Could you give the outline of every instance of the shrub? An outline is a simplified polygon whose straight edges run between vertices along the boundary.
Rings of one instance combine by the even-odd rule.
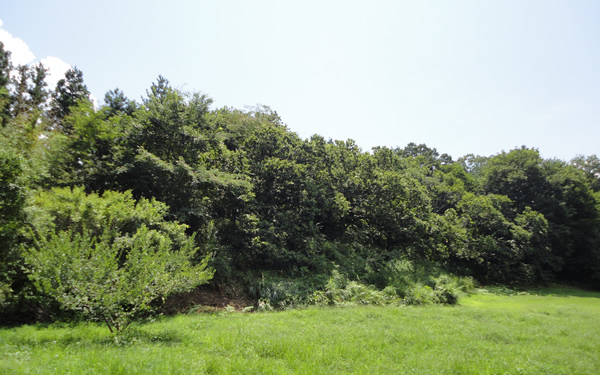
[[[184,232],[186,226],[164,221],[162,214],[164,206],[157,202],[144,201],[137,205],[127,193],[105,192],[107,198],[84,194],[80,189],[57,189],[50,193],[43,193],[37,198],[45,198],[46,205],[36,207],[44,212],[37,216],[46,220],[33,220],[34,230],[31,236],[33,243],[22,251],[30,278],[38,289],[54,298],[64,309],[80,311],[90,319],[103,321],[115,336],[126,329],[135,319],[153,311],[157,301],[173,293],[188,291],[212,278],[213,271],[207,268],[208,257],[196,265],[191,264],[197,249],[194,245],[194,236],[188,238]],[[111,216],[121,216],[118,224]],[[143,219],[150,219],[148,224],[155,228],[149,228]],[[60,210],[57,201],[61,201],[64,205]]]
[[[82,235],[69,232],[60,232],[39,240],[37,246],[28,249],[24,254],[30,272],[29,276],[40,290],[52,296],[66,309],[81,311],[92,319],[103,321],[114,335],[127,328],[131,322],[142,314],[152,310],[152,302],[173,293],[191,290],[198,285],[207,282],[212,276],[212,271],[206,269],[206,260],[198,265],[192,266],[189,261],[196,251],[193,245],[193,238],[182,248],[172,252],[172,241],[160,233],[142,226],[131,238],[126,238],[110,243],[104,239],[98,239],[86,233]]]
[[[390,262],[385,268],[379,271],[379,275],[368,275],[370,279],[384,280],[389,284],[381,290],[374,286],[349,280],[336,269],[332,273],[330,278],[324,289],[313,293],[309,302],[320,305],[372,304],[381,305],[391,304],[422,305],[435,303],[450,304],[456,304],[464,293],[473,289],[474,287],[472,278],[458,277],[445,273],[434,267],[423,264],[417,264],[404,259]]]
[[[259,282],[250,286],[250,293],[256,297],[259,301],[259,309],[261,305],[267,309],[275,307],[282,309],[303,305],[308,301],[315,290],[321,288],[326,279],[326,275],[312,275],[293,279],[274,276],[268,273],[263,273]]]
[[[331,277],[323,290],[314,293],[310,300],[311,303],[319,305],[342,305],[363,304],[384,305],[399,302],[399,298],[393,288],[387,287],[379,292],[374,286],[367,285],[354,281],[348,281],[347,278],[340,274],[338,270],[333,270]]]
[[[464,293],[474,289],[473,279],[469,277],[458,277],[444,272],[433,264],[412,262],[405,259],[401,259],[390,262],[381,272],[386,275],[389,286],[393,287],[396,291],[403,299],[405,304],[426,304],[433,303],[456,304]]]
[[[431,304],[437,302],[436,293],[430,286],[418,283],[409,287],[406,292],[403,299],[403,303],[409,305],[422,305]]]

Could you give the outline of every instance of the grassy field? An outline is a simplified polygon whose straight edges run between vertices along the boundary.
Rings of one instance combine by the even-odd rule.
[[[0,329],[0,374],[178,374],[345,374],[349,373],[370,374],[600,374],[600,294],[565,288],[536,290],[526,294],[484,292],[464,298],[459,306],[310,308],[273,313],[242,314],[230,313],[184,315],[134,326],[117,346],[106,328],[98,324],[83,323],[71,325],[27,326]]]

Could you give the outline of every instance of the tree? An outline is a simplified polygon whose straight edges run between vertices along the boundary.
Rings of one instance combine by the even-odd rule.
[[[512,202],[505,196],[492,194],[480,196],[467,192],[457,206],[458,217],[452,208],[445,215],[448,220],[455,220],[458,224],[456,231],[459,235],[453,239],[460,243],[451,254],[450,265],[483,281],[503,284],[546,282],[552,279],[556,270],[560,268],[559,259],[552,254],[548,237],[548,222],[541,214],[528,208],[521,212],[515,214]],[[516,216],[513,222],[508,218]]]
[[[19,158],[4,150],[0,150],[0,311],[3,316],[8,308],[14,291],[14,287],[13,283],[19,272],[21,266],[20,257],[18,251],[18,239],[19,229],[24,225],[24,213],[23,209],[25,202],[25,194],[24,187],[20,185],[19,177],[22,172]]]
[[[38,288],[56,299],[64,308],[79,311],[94,320],[102,320],[113,334],[118,335],[123,331],[137,318],[153,309],[152,302],[174,293],[189,291],[198,285],[208,282],[214,273],[207,268],[207,259],[193,267],[190,262],[196,251],[193,244],[193,237],[189,238],[182,247],[174,251],[172,242],[168,237],[143,225],[131,237],[112,242],[105,238],[92,236],[88,230],[79,235],[68,232],[53,233],[47,239],[43,238],[25,253],[25,258],[30,270],[30,277]]]
[[[428,230],[431,213],[431,200],[423,185],[406,173],[389,171],[375,170],[373,175],[363,181],[363,198],[358,202],[354,202],[354,214],[359,216],[368,227],[368,243],[378,246],[387,253],[387,257],[401,253],[413,257],[426,258],[430,249],[428,242]]]
[[[101,192],[106,190],[119,188],[115,178],[117,168],[121,166],[118,156],[123,154],[124,149],[120,142],[132,118],[125,115],[110,116],[105,110],[95,111],[91,102],[87,101],[82,101],[70,108],[71,113],[63,120],[63,126],[71,130],[71,134],[67,137],[63,136],[66,149],[63,153],[55,153],[50,170],[54,186],[63,186],[84,185],[87,191]]]
[[[4,125],[7,125],[10,119],[13,126],[16,125],[26,132],[30,132],[36,128],[40,122],[40,117],[44,114],[48,93],[45,88],[47,84],[45,81],[47,71],[41,63],[34,65],[35,66],[19,65],[9,74],[10,81],[6,87],[8,94],[8,98],[0,99],[0,102],[8,103],[4,109]]]
[[[38,108],[43,109],[45,105],[46,100],[49,94],[46,88],[47,84],[45,80],[48,70],[40,63],[39,63],[30,68],[29,77],[31,82],[28,87],[27,91],[29,95],[30,106],[33,108]]]
[[[129,100],[120,89],[116,88],[115,90],[110,90],[105,94],[104,99],[106,111],[109,115],[109,116],[121,114],[132,116],[136,108],[136,104],[134,100]]]
[[[0,41],[0,87],[7,87],[11,80],[10,73],[12,69],[11,56],[11,52],[4,49],[4,43]]]
[[[590,183],[590,187],[596,192],[600,192],[600,159],[595,155],[587,156],[579,155],[571,160],[570,164],[583,171]]]
[[[199,93],[188,95],[172,88],[164,77],[159,76],[157,82],[153,83],[148,95],[143,101],[143,106],[134,114],[139,124],[132,133],[130,141],[137,147],[141,146],[148,151],[166,162],[172,163],[181,158],[189,165],[197,164],[198,154],[208,150],[209,146],[207,136],[204,131],[208,130],[208,122],[206,118],[212,99]]]
[[[167,207],[159,202],[142,199],[136,203],[130,194],[107,191],[101,196],[94,194],[86,195],[82,188],[68,189],[63,188],[41,193],[36,196],[36,206],[32,207],[33,243],[23,253],[30,278],[39,290],[50,295],[66,309],[80,311],[90,319],[103,321],[114,335],[118,335],[136,319],[154,309],[153,303],[171,294],[190,290],[212,279],[213,271],[207,267],[208,257],[193,266],[192,261],[198,249],[194,245],[194,236],[185,236],[185,226],[163,220]]]
[[[552,225],[550,234],[555,254],[563,258],[564,267],[559,276],[564,279],[586,282],[593,282],[596,286],[600,286],[600,194],[593,192],[588,173],[570,165],[557,161],[547,164],[548,181],[552,187],[554,205],[546,207],[544,211],[540,210]]]
[[[472,154],[468,154],[459,158],[457,162],[462,165],[465,170],[474,177],[479,177],[481,174],[482,169],[483,169],[490,158],[482,156]]]
[[[505,195],[513,201],[520,212],[528,206],[545,214],[543,207],[548,207],[548,199],[551,198],[551,187],[547,181],[543,167],[544,161],[540,156],[538,150],[521,147],[522,148],[512,150],[507,153],[504,152],[489,159],[483,168],[482,172],[483,190],[487,193]]]
[[[12,80],[13,82],[14,92],[11,99],[11,113],[13,117],[16,117],[28,110],[28,99],[27,95],[29,72],[29,67],[26,65],[19,65],[16,69],[17,74]]]
[[[575,161],[571,166],[560,160],[542,160],[537,150],[523,147],[491,157],[482,169],[481,176],[482,186],[485,192],[505,195],[511,199],[517,212],[522,212],[528,207],[542,214],[548,222],[549,227],[548,234],[553,254],[557,261],[556,276],[563,279],[589,282],[594,278],[600,280],[600,233],[599,229],[600,213],[597,197],[594,192],[594,159]]]
[[[10,96],[9,92],[8,87],[11,81],[10,73],[12,69],[12,65],[10,57],[12,52],[4,50],[4,45],[0,40],[0,125],[5,126],[10,118]]]
[[[89,100],[90,93],[83,81],[83,73],[76,66],[65,73],[65,78],[58,81],[56,88],[52,94],[52,99],[51,103],[50,116],[58,127],[62,129],[65,134],[70,134],[72,129],[63,126],[63,121],[66,116],[71,113],[71,107],[75,106],[80,100]]]
[[[440,155],[435,148],[429,148],[427,145],[423,144],[418,145],[411,142],[403,149],[397,149],[394,151],[403,157],[408,158],[412,158],[422,167],[426,167],[432,170],[440,167],[438,166],[452,163],[452,159],[451,156],[445,153]]]
[[[152,85],[147,97],[133,115],[133,124],[126,129],[123,144],[122,165],[119,169],[118,183],[122,188],[131,189],[136,196],[155,197],[169,205],[173,217],[192,226],[193,230],[198,230],[209,223],[208,213],[212,206],[230,206],[239,203],[240,197],[248,192],[249,184],[244,176],[212,168],[201,161],[201,156],[208,154],[218,148],[220,144],[206,116],[213,99],[198,93],[186,94],[172,88],[164,77],[159,76],[158,81]]]

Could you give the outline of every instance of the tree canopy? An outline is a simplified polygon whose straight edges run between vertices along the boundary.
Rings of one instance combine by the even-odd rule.
[[[600,165],[595,155],[577,157],[570,162],[543,159],[537,149],[522,147],[489,156],[467,155],[456,160],[426,145],[410,143],[404,148],[377,147],[366,153],[354,141],[327,140],[317,134],[305,140],[289,129],[274,110],[263,105],[243,110],[226,107],[214,109],[212,99],[201,93],[187,93],[174,88],[160,75],[140,103],[129,99],[118,89],[107,92],[101,107],[93,107],[81,71],[74,67],[52,90],[48,107],[44,67],[11,67],[9,53],[0,45],[0,106],[3,128],[0,159],[2,263],[0,278],[5,317],[17,309],[33,311],[40,299],[31,298],[34,282],[46,293],[63,293],[76,284],[46,285],[50,279],[64,276],[49,273],[44,277],[34,271],[54,252],[72,253],[74,266],[86,268],[84,259],[97,259],[83,249],[111,255],[116,264],[101,260],[109,269],[135,271],[129,257],[147,257],[155,265],[185,249],[192,270],[209,256],[215,285],[236,284],[257,298],[268,289],[266,279],[304,280],[307,289],[324,288],[328,277],[335,271],[345,280],[361,280],[383,288],[398,280],[398,262],[412,262],[484,283],[533,284],[560,281],[600,286]],[[64,307],[83,306],[57,297]]]

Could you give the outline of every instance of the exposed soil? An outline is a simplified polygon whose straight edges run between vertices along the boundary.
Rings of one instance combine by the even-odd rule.
[[[247,307],[255,305],[255,301],[244,295],[234,287],[230,286],[225,287],[219,286],[200,286],[192,291],[171,296],[165,300],[162,310],[163,314],[172,315],[182,313],[188,313],[193,311],[202,312],[211,312],[223,310],[229,305],[237,310],[242,310]]]

